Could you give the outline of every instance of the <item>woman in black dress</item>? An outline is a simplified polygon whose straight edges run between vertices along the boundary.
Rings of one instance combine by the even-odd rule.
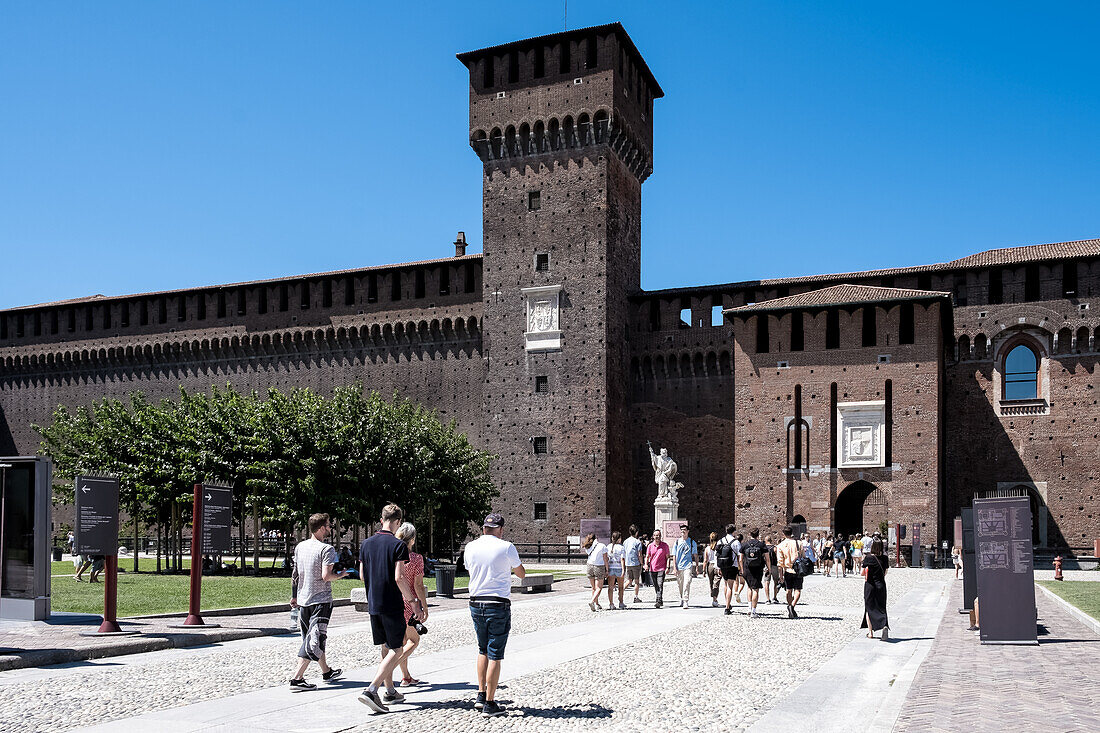
[[[870,551],[863,560],[863,570],[866,580],[864,588],[865,614],[861,628],[868,628],[868,638],[872,638],[875,630],[881,629],[881,640],[889,640],[889,630],[887,612],[887,587],[884,579],[889,565],[883,554],[883,543],[878,539],[872,543]]]

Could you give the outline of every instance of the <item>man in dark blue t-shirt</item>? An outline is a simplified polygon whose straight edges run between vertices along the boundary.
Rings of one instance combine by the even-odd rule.
[[[424,620],[424,611],[408,583],[403,581],[405,566],[410,557],[407,545],[393,535],[403,520],[403,511],[396,504],[388,504],[383,509],[381,517],[382,529],[361,543],[359,565],[366,592],[374,643],[383,646],[383,656],[375,678],[357,699],[376,712],[389,712],[378,693],[380,686],[386,684],[385,702],[401,702],[405,699],[392,685],[392,672],[399,662],[405,635],[405,624],[403,598],[413,603],[417,608],[414,618]]]

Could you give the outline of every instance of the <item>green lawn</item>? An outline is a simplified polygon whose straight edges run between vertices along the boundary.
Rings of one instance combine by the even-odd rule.
[[[1094,618],[1100,621],[1100,582],[1092,581],[1063,581],[1041,580],[1038,583]]]
[[[189,599],[189,575],[169,575],[120,573],[118,577],[118,617],[187,611]],[[235,576],[204,576],[202,584],[202,609],[207,610],[289,602],[290,594],[290,578]],[[103,613],[103,584],[77,583],[72,578],[53,578],[51,604],[54,611],[93,613]],[[342,580],[333,582],[333,594],[336,599],[350,598],[351,589],[362,584],[357,580]],[[455,587],[467,587],[468,577],[457,577]],[[425,578],[425,589],[435,590],[435,578]]]
[[[166,613],[187,612],[189,598],[189,576],[184,574],[172,575],[155,573],[156,559],[140,558],[141,573],[123,572],[118,575],[118,617]],[[202,584],[202,606],[204,610],[284,603],[289,601],[290,578],[239,576],[204,576]],[[103,584],[77,583],[70,577],[53,577],[52,582],[52,609],[63,612],[103,613]],[[341,580],[333,583],[334,599],[350,598],[351,589],[360,586],[360,580]],[[72,575],[73,567],[71,561],[53,562],[52,573],[57,576]],[[559,577],[578,577],[578,573],[564,570],[531,570],[532,574],[555,572]],[[467,588],[469,579],[466,575],[455,578],[456,588]],[[424,578],[426,590],[435,590],[435,578]],[[118,563],[123,569],[132,568],[132,558],[124,558]],[[83,578],[87,579],[91,576],[86,570]]]

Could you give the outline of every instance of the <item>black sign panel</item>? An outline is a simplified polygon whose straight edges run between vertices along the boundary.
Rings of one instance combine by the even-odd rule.
[[[921,549],[920,544],[920,523],[918,522],[913,525],[912,532],[912,552],[911,567],[917,568],[921,567],[921,562],[920,553]]]
[[[1029,497],[975,499],[973,506],[978,589],[980,638],[982,643],[1037,644],[1032,537],[1032,520]]]
[[[202,505],[203,509],[202,526],[202,553],[228,553],[232,551],[231,536],[233,500],[232,488],[203,485]]]
[[[79,554],[98,555],[117,555],[119,528],[119,481],[115,478],[77,477],[75,481],[76,515],[75,552]]]
[[[963,563],[963,609],[967,611],[973,610],[975,600],[977,596],[977,576],[976,569],[973,508],[962,508],[961,514],[962,557]]]

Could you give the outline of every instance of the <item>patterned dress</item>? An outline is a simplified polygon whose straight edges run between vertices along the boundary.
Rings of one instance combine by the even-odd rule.
[[[422,555],[414,552],[410,552],[410,559],[405,567],[405,572],[403,577],[407,580],[409,589],[415,597],[416,596],[417,580],[424,578],[424,559]],[[407,600],[403,600],[404,606],[404,615],[406,623],[413,617],[416,609],[415,603]]]

